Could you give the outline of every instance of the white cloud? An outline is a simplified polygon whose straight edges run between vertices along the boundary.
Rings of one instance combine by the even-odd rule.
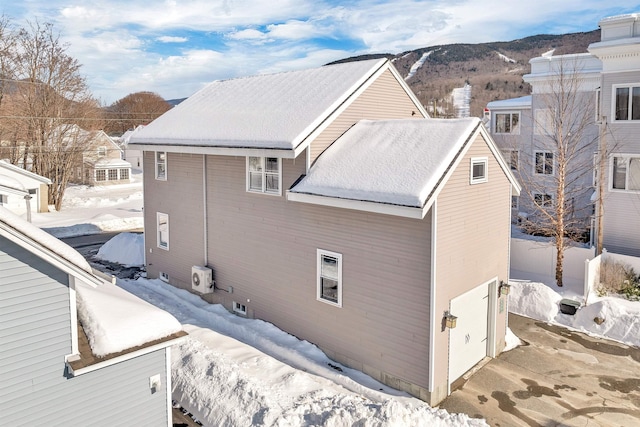
[[[214,79],[318,66],[336,59],[364,53],[397,53],[411,49],[455,42],[463,43],[508,40],[544,32],[561,33],[595,29],[599,19],[609,15],[640,10],[640,3],[631,6],[628,0],[585,0],[510,2],[498,0],[356,0],[347,2],[334,0],[279,0],[271,3],[260,0],[168,0],[151,3],[145,0],[31,0],[27,2],[9,2],[4,12],[17,19],[26,18],[52,22],[70,45],[69,51],[83,66],[83,71],[96,94],[109,103],[136,90],[153,90],[167,97],[187,96],[206,82]],[[332,41],[330,45],[320,44],[319,39]]]
[[[189,39],[185,37],[169,36],[162,36],[157,38],[158,41],[165,43],[186,43]]]

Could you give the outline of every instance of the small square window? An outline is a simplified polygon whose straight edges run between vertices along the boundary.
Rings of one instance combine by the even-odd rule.
[[[487,182],[487,172],[488,158],[471,158],[471,170],[470,183],[473,184]]]
[[[247,157],[247,191],[280,195],[281,181],[281,159],[273,157]]]
[[[103,169],[99,169],[95,171],[95,180],[98,181],[106,181],[106,170]]]
[[[553,175],[554,158],[553,153],[541,151],[534,152],[535,160],[535,174]]]
[[[104,146],[99,146],[97,150],[97,156],[100,157],[105,157],[106,155],[106,147]]]
[[[109,169],[108,172],[108,179],[111,181],[117,180],[118,178],[118,170],[116,169]]]
[[[536,205],[542,207],[547,208],[552,207],[553,203],[553,197],[549,194],[534,193],[534,201]]]
[[[495,113],[495,120],[494,133],[499,134],[519,134],[520,132],[519,128],[520,114],[518,113]]]
[[[240,314],[245,315],[247,314],[247,310],[246,305],[233,301],[233,311]]]
[[[129,169],[120,169],[120,180],[128,180],[129,178]]]
[[[317,254],[317,300],[341,307],[342,305],[342,255],[337,253],[327,251],[318,249]]]

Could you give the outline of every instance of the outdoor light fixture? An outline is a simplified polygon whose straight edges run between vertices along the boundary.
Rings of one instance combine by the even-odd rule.
[[[446,327],[452,329],[456,327],[457,319],[457,317],[453,315],[448,311],[446,311],[444,315],[445,323]]]
[[[498,290],[499,295],[509,295],[510,289],[511,286],[509,284],[502,281],[501,280],[500,285]]]

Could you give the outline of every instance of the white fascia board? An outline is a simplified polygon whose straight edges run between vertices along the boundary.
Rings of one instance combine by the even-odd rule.
[[[91,372],[110,366],[144,355],[181,343],[185,338],[185,336],[170,340],[150,346],[109,359],[77,370],[73,370],[70,364],[66,363],[71,375],[76,376],[82,375]],[[72,358],[68,359],[72,361]]]
[[[136,149],[153,152],[166,152],[188,154],[208,155],[235,156],[245,157],[249,156],[262,157],[295,158],[303,149],[298,150],[288,149],[243,148],[235,147],[215,147],[165,144],[130,144]]]
[[[52,183],[50,179],[26,170],[17,166],[4,161],[0,161],[0,169],[3,168],[25,176],[46,184],[50,184]]]
[[[2,185],[0,185],[0,194],[4,193],[5,194],[10,194],[20,196],[25,196],[29,195],[28,191],[24,191],[14,188]]]
[[[12,228],[6,226],[0,222],[0,235],[15,243],[26,250],[39,256],[48,262],[66,273],[85,280],[82,280],[89,285],[94,286],[100,286],[103,282],[101,279],[91,274],[47,248],[18,232]]]
[[[348,209],[403,217],[417,219],[423,219],[428,209],[422,208],[396,205],[366,201],[347,199],[286,191],[287,200],[297,202]]]

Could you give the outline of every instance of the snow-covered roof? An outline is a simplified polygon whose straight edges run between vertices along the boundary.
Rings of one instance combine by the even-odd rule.
[[[0,194],[4,190],[13,193],[24,194],[28,194],[27,190],[25,189],[24,185],[15,179],[8,176],[4,175],[0,172]]]
[[[240,148],[293,150],[370,77],[390,62],[385,59],[377,59],[324,66],[319,68],[219,81],[210,84],[158,118],[131,137],[130,144]]]
[[[152,341],[167,337],[182,330],[182,325],[169,313],[156,307],[134,295],[111,283],[105,283],[97,287],[88,286],[80,282],[76,286],[77,293],[78,317],[88,338],[92,352],[97,356],[103,356],[136,347]]]
[[[10,163],[4,160],[0,160],[0,170],[4,169],[5,170],[11,171],[24,176],[28,177],[46,184],[51,184],[51,180],[47,178],[26,170]]]
[[[502,100],[491,101],[487,104],[487,108],[491,110],[496,109],[504,109],[527,108],[531,108],[532,99],[531,95],[521,97]]]
[[[29,244],[36,244],[48,250],[67,261],[73,264],[76,268],[92,275],[92,269],[86,260],[74,249],[60,240],[28,222],[1,206],[0,207],[0,229],[8,233],[17,238],[24,236],[29,240]]]
[[[114,159],[104,158],[99,160],[94,163],[94,167],[105,168],[110,167],[114,167],[131,168],[131,163],[127,161],[119,159]]]
[[[457,119],[427,119],[365,120],[359,122],[331,145],[317,160],[308,173],[290,192],[337,198],[422,208],[469,137],[480,124],[479,118]]]

